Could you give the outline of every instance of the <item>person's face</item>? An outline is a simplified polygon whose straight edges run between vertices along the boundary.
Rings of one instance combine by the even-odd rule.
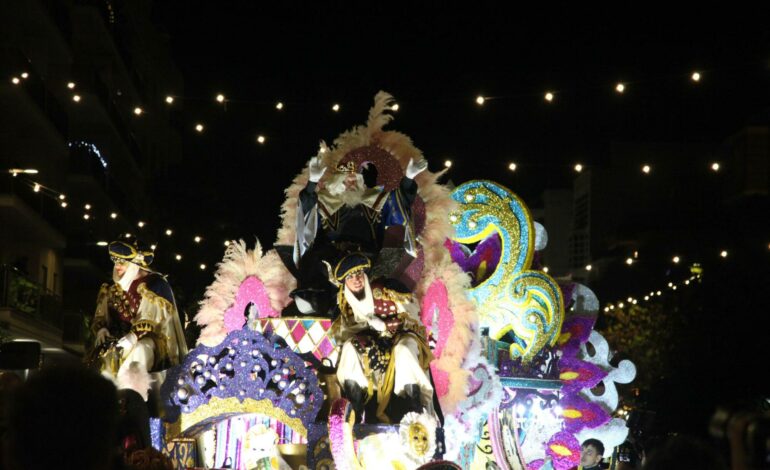
[[[347,190],[353,190],[357,189],[358,185],[357,174],[355,173],[348,173],[345,178],[344,182],[346,191]]]
[[[601,461],[602,457],[593,446],[590,445],[586,446],[581,446],[581,458],[580,462],[582,467],[590,467],[595,466]]]
[[[363,271],[359,271],[348,275],[345,279],[345,285],[352,293],[357,294],[363,291],[364,287],[365,275]]]
[[[118,278],[122,278],[126,271],[128,266],[126,261],[115,261],[114,267],[114,271]]]

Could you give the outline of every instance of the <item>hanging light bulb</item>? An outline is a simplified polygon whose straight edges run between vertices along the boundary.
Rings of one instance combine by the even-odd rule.
[[[204,129],[204,126],[201,124],[199,123],[195,125],[195,129],[198,133],[202,133]]]
[[[451,168],[453,163],[452,162],[451,160],[445,160],[444,165],[447,168]]]
[[[511,171],[516,171],[517,167],[516,163],[511,162],[508,166],[508,169]]]
[[[165,101],[169,105],[174,103],[174,97],[170,95],[168,96],[166,96]]]
[[[476,100],[475,100],[477,104],[481,106],[482,105],[484,104],[486,100],[484,96],[478,95],[480,96],[477,96]]]
[[[625,90],[625,84],[621,83],[618,83],[615,87],[616,92],[620,93],[622,94]]]
[[[140,107],[135,107],[133,111],[135,115],[140,116],[142,113],[143,115],[143,109]]]
[[[578,163],[574,166],[574,170],[579,173],[582,172],[583,168],[583,165],[579,163]]]
[[[79,103],[81,100],[81,96],[77,94],[74,94],[72,98],[74,102]]]
[[[548,102],[552,102],[554,98],[554,94],[550,92],[547,92],[545,95],[545,100]]]
[[[111,219],[116,219],[117,217],[117,213],[114,212],[110,214]]]
[[[257,142],[260,144],[264,144],[266,140],[265,136],[261,135],[260,134],[257,138]]]
[[[335,104],[332,106],[332,110],[335,112],[338,112],[340,110],[340,106],[339,104]]]
[[[284,106],[284,104],[283,103],[279,101],[275,106],[277,110],[282,110]]]
[[[694,82],[699,82],[701,78],[701,74],[698,72],[696,71],[691,74],[691,80]]]
[[[643,164],[642,171],[643,173],[648,174],[650,173],[651,169],[650,165],[645,164],[644,166]]]
[[[216,96],[216,101],[219,103],[223,103],[225,100],[225,96],[221,93]]]
[[[71,90],[75,88],[76,86],[76,84],[75,83],[70,81],[70,82],[67,83],[67,88]]]

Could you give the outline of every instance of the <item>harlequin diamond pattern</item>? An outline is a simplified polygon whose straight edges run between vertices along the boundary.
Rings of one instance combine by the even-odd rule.
[[[283,338],[289,347],[296,352],[302,353],[311,352],[320,360],[328,358],[335,362],[337,354],[333,341],[327,335],[332,323],[330,319],[324,319],[318,318],[297,320],[297,319],[265,318],[259,320],[256,330],[266,335],[270,335],[274,332]]]

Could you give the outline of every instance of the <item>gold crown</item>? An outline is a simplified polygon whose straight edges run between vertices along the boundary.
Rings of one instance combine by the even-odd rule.
[[[132,329],[141,336],[141,334],[149,333],[154,331],[157,325],[153,322],[149,320],[140,320],[134,324]]]
[[[356,166],[354,162],[349,160],[346,164],[340,163],[337,165],[336,170],[337,173],[356,173]]]

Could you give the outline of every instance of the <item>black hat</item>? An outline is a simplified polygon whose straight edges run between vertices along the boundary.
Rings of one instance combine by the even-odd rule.
[[[109,244],[108,250],[113,262],[130,262],[137,265],[142,269],[149,270],[149,266],[154,259],[154,252],[146,247],[141,242],[136,241],[132,244],[122,241],[114,241]]]
[[[337,265],[334,271],[334,276],[338,283],[343,284],[348,275],[361,271],[367,271],[371,266],[371,262],[368,257],[361,253],[353,253],[344,257]]]

